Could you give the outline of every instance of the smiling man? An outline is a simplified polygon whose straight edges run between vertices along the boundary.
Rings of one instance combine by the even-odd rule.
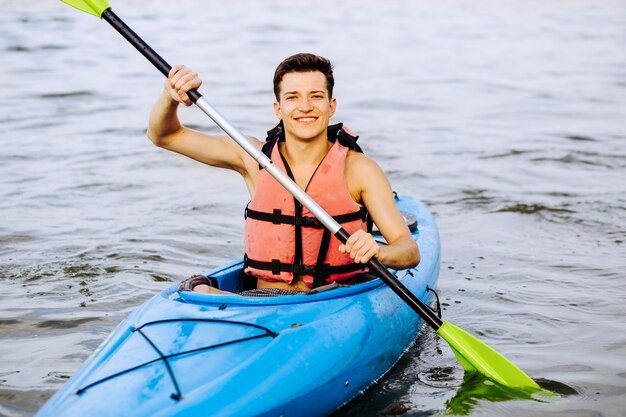
[[[256,281],[256,290],[246,291],[246,295],[277,295],[300,293],[330,283],[352,284],[365,269],[364,264],[374,256],[384,265],[397,269],[413,267],[419,263],[419,250],[394,202],[391,187],[385,175],[375,162],[358,151],[348,129],[329,128],[330,121],[338,104],[333,96],[334,80],[331,63],[323,57],[304,53],[291,56],[279,64],[274,74],[275,112],[280,124],[271,131],[265,144],[254,137],[249,138],[352,235],[344,246],[317,223],[310,212],[303,207],[264,170],[259,169],[259,164],[228,136],[209,135],[184,127],[176,116],[179,103],[192,104],[186,93],[193,88],[199,88],[202,82],[196,73],[184,66],[173,67],[165,84],[164,90],[152,110],[147,134],[155,145],[185,155],[208,165],[235,170],[242,176],[251,196],[246,212],[244,239],[245,251],[245,272]],[[217,293],[223,292],[212,287],[206,278],[198,276],[183,282],[184,287],[198,292]],[[389,245],[379,246],[368,231],[368,216],[376,224]]]

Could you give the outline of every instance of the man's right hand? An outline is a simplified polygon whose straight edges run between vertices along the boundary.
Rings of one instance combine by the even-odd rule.
[[[187,93],[190,89],[197,89],[201,86],[202,82],[197,73],[183,65],[177,65],[172,67],[167,78],[164,83],[165,89],[174,102],[184,103],[187,107],[193,104]]]

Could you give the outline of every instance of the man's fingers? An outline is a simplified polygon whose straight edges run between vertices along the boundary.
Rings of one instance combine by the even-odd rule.
[[[168,78],[166,82],[166,86],[173,98],[178,100],[188,106],[192,105],[192,102],[187,93],[192,89],[197,89],[201,86],[202,82],[198,76],[197,72],[195,72],[183,65],[177,65],[172,67],[168,75]]]
[[[362,246],[360,250],[358,250],[353,258],[356,263],[367,263],[371,257],[375,255],[376,253],[376,248],[374,247],[368,242],[368,244]]]
[[[178,81],[185,75],[186,70],[185,66],[180,65],[178,66],[172,67],[172,69],[169,74],[168,78],[173,87],[174,86],[175,86]]]
[[[372,258],[376,256],[378,252],[378,248],[376,247],[372,247],[363,254],[363,255],[358,257],[354,259],[356,263],[366,263]]]
[[[169,72],[168,77],[170,79],[172,78],[174,74],[180,70],[183,66],[181,65],[175,65],[174,67],[173,65]]]
[[[344,252],[347,253],[352,254],[355,244],[358,242],[359,238],[359,231],[357,231],[349,237],[344,245],[342,245],[343,247]]]
[[[202,83],[201,82],[197,77],[197,75],[188,79],[187,77],[184,78],[180,80],[177,86],[177,90],[182,90],[183,92],[187,92],[190,90],[195,88],[195,89],[199,88]]]
[[[353,260],[357,263],[366,263],[373,257],[377,255],[378,251],[378,246],[371,235],[362,230],[358,230],[347,240],[345,244],[340,246],[339,249],[342,253],[348,253]]]
[[[181,90],[181,91],[178,92],[178,94],[185,105],[189,106],[193,104],[189,97],[185,92]]]
[[[191,70],[191,69],[184,66],[174,66],[170,72],[168,78],[171,84],[176,91],[183,89],[187,91],[193,88],[197,88],[203,83],[198,77],[198,73]]]

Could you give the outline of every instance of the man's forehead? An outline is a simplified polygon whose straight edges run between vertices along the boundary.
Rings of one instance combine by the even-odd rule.
[[[281,81],[281,88],[284,92],[291,91],[308,90],[306,91],[314,90],[318,90],[327,92],[327,82],[324,74],[318,71],[308,71],[306,72],[291,72],[284,75]]]

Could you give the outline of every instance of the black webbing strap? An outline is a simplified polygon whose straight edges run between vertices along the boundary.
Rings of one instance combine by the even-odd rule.
[[[281,272],[288,272],[297,275],[312,275],[315,267],[291,263],[281,263],[279,259],[274,259],[271,261],[260,261],[248,258],[246,253],[244,256],[244,266],[248,266],[257,269],[271,271],[273,275],[280,275]]]
[[[327,133],[328,138],[331,143],[337,141],[343,146],[347,148],[358,152],[363,153],[362,149],[357,143],[359,136],[353,136],[343,130],[343,126],[342,122],[337,124],[328,126]]]
[[[329,270],[331,268],[326,268],[324,263],[329,247],[331,239],[331,234],[328,229],[324,229],[324,232],[321,241],[315,268],[315,273],[314,277],[313,288],[316,288],[325,284],[326,279],[330,275]]]
[[[256,220],[268,222],[275,224],[285,224],[304,227],[315,228],[320,229],[325,227],[323,225],[316,217],[284,215],[280,209],[274,209],[272,213],[254,210],[246,206],[244,213],[244,218],[250,218]],[[358,211],[335,216],[332,216],[337,223],[342,224],[358,220],[366,221],[368,225],[368,230],[371,230],[370,222],[371,222],[370,218],[367,214],[365,207],[361,207]]]
[[[367,210],[363,205],[363,208],[366,212],[366,220],[365,218],[367,230],[368,233],[372,233],[373,231],[373,229],[374,223],[372,218],[367,211]]]
[[[303,265],[303,258],[302,235],[302,225],[295,225],[294,254],[294,265]],[[293,198],[294,204],[295,218],[302,218],[303,205],[294,197]],[[280,152],[280,156],[285,167],[287,173],[291,180],[295,182],[295,177],[287,161]]]
[[[273,147],[277,144],[277,138],[273,140],[267,141],[267,142],[263,144],[261,151],[269,158],[271,159],[271,155]],[[264,169],[263,168],[259,163],[259,170],[260,170]]]
[[[299,275],[316,275],[316,266],[301,265],[290,263],[283,263],[276,259],[268,262],[251,259],[244,255],[244,267],[248,266],[257,269],[271,271],[273,275],[278,275],[282,272],[287,272]],[[365,264],[352,263],[346,265],[332,266],[328,264],[322,264],[323,274],[327,276],[334,274],[339,274],[358,271],[366,268]]]

